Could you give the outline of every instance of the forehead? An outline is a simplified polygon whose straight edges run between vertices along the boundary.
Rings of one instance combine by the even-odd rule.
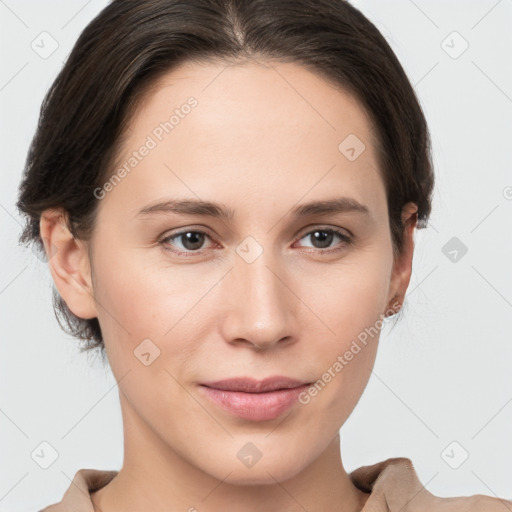
[[[284,127],[289,135],[296,132],[305,134],[309,128],[335,132],[338,138],[350,129],[362,139],[373,139],[373,127],[363,107],[354,96],[340,86],[297,63],[265,61],[243,62],[230,64],[222,62],[187,61],[161,76],[146,89],[129,125],[130,133],[135,129],[149,132],[155,124],[167,120],[174,111],[179,112],[191,97],[195,98],[200,106],[200,115],[195,115],[194,128],[214,128],[217,134],[222,127],[226,130],[238,127],[260,132],[261,125],[277,129]],[[222,119],[222,125],[217,124]]]
[[[378,169],[372,124],[358,101],[349,93],[299,64],[266,61],[239,64],[187,62],[163,75],[147,89],[129,123],[122,151],[117,161],[117,167],[125,166],[127,178],[109,195],[124,194],[131,211],[143,203],[167,196],[195,196],[211,200],[213,186],[216,196],[223,195],[227,204],[232,193],[245,194],[246,203],[252,195],[276,200],[288,198],[297,201],[307,194],[330,193],[337,187],[364,203],[381,201],[384,188]],[[143,157],[129,163],[131,156],[144,146],[148,147]]]

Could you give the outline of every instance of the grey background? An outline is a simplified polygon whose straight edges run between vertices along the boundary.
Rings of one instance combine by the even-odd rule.
[[[512,398],[510,321],[512,317],[512,176],[510,147],[512,140],[512,0],[449,1],[445,0],[357,0],[352,1],[377,25],[394,49],[416,89],[430,125],[437,181],[432,216],[428,228],[417,232],[413,275],[406,300],[405,317],[392,329],[384,327],[374,372],[358,406],[342,429],[342,450],[347,471],[391,457],[411,457],[420,479],[429,491],[440,496],[484,494],[512,499]],[[60,330],[51,308],[51,278],[48,268],[30,250],[16,246],[21,224],[14,204],[28,146],[34,132],[43,95],[52,82],[82,29],[106,5],[106,1],[26,1],[0,0],[2,66],[0,70],[1,147],[0,228],[1,243],[0,304],[1,351],[0,364],[0,511],[34,510],[60,500],[78,468],[119,469],[122,463],[122,428],[115,378],[98,361],[79,354],[74,341]],[[50,56],[38,54],[31,46],[39,43],[45,30],[59,45]],[[48,442],[59,454],[49,469],[43,469],[31,456],[35,449],[48,462],[52,451],[40,443]],[[52,40],[46,39],[45,49],[51,49]]]

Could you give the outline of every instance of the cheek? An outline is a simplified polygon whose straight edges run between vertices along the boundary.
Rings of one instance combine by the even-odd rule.
[[[98,312],[104,339],[110,344],[122,342],[132,344],[140,343],[144,338],[161,335],[163,319],[160,314],[162,310],[172,311],[172,293],[162,294],[163,287],[157,287],[154,279],[140,268],[135,267],[122,260],[118,259],[115,265],[106,265],[97,270],[97,284],[95,290],[95,295],[100,307]]]
[[[106,264],[97,270],[97,301],[102,304],[99,317],[110,366],[117,380],[122,379],[119,386],[124,396],[143,417],[150,419],[150,424],[172,431],[176,426],[170,420],[178,404],[189,404],[180,414],[189,423],[195,415],[202,417],[204,412],[199,411],[177,382],[181,382],[197,348],[194,344],[197,327],[191,324],[197,321],[197,315],[189,314],[210,286],[205,283],[191,287],[190,276],[169,266],[162,268],[162,264],[148,264],[148,259],[124,259],[117,257],[115,266]]]
[[[304,347],[303,358],[308,357],[316,369],[320,382],[305,401],[316,402],[317,413],[328,415],[328,411],[332,411],[332,427],[345,420],[352,411],[364,390],[370,376],[376,356],[381,327],[384,325],[383,318],[389,286],[392,258],[381,257],[385,253],[384,249],[375,247],[348,258],[336,268],[331,268],[327,278],[316,274],[309,284],[305,282],[302,291],[305,300],[321,322],[315,319],[314,326],[304,326],[305,340],[309,346]],[[316,280],[316,288],[312,285]]]
[[[120,364],[123,360],[123,366],[132,365],[134,352],[144,340],[150,339],[157,348],[153,350],[168,354],[175,361],[182,355],[188,355],[195,350],[194,339],[200,339],[205,330],[211,310],[208,300],[208,293],[222,277],[223,273],[214,269],[198,272],[194,265],[171,265],[158,253],[157,249],[149,249],[135,254],[130,258],[120,251],[115,256],[111,255],[103,261],[98,260],[95,270],[95,295],[98,305],[98,315],[107,350],[112,365]]]
[[[308,277],[301,278],[299,294],[308,305],[316,317],[315,324],[321,331],[326,339],[331,341],[332,350],[339,349],[366,328],[374,324],[385,310],[389,290],[392,262],[392,257],[386,253],[386,248],[375,244],[352,253],[327,269],[304,269],[303,275]]]

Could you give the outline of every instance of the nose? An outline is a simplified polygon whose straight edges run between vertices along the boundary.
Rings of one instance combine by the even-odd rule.
[[[300,301],[293,293],[288,283],[290,279],[286,272],[271,258],[266,256],[265,250],[256,260],[249,263],[237,255],[235,257],[234,267],[223,280],[222,297],[225,297],[222,331],[225,340],[232,344],[245,345],[256,350],[267,350],[277,345],[283,346],[292,343],[296,338],[297,322],[294,315]]]

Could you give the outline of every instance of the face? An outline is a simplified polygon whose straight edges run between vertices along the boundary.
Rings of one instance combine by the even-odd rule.
[[[291,477],[322,455],[356,405],[368,381],[375,358],[381,321],[395,292],[404,295],[410,276],[411,253],[394,262],[384,183],[380,177],[370,121],[354,98],[299,65],[251,63],[236,65],[187,63],[160,78],[133,117],[115,170],[118,176],[96,192],[99,202],[97,224],[87,251],[93,279],[84,263],[82,277],[91,294],[58,286],[72,311],[84,318],[98,316],[109,361],[119,386],[124,421],[159,450],[217,478],[237,482],[266,482]],[[305,385],[299,388],[252,394],[203,386],[228,378],[250,378],[257,381],[278,376],[295,382],[273,381],[274,387]]]

